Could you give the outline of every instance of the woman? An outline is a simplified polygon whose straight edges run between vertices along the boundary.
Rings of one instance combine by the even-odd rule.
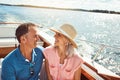
[[[48,46],[50,47],[45,48],[43,53],[44,53],[46,59],[45,63],[46,65],[46,69],[48,77],[49,80],[80,80],[81,72],[81,65],[83,62],[83,61],[78,55],[75,51],[74,48],[77,48],[77,46],[75,42],[72,40],[75,38],[76,34],[76,32],[72,25],[68,24],[65,24],[63,25],[58,29],[51,28],[49,29],[53,31],[54,33],[55,31],[54,39],[55,37],[55,41],[54,45]]]

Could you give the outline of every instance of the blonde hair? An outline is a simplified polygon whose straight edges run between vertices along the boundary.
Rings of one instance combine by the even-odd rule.
[[[73,45],[70,43],[69,43],[65,46],[67,47],[66,52],[66,56],[68,57],[72,57],[74,55],[75,51]]]

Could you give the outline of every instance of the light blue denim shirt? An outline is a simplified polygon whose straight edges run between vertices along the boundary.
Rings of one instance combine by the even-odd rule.
[[[43,48],[44,47],[38,47],[34,49],[33,48],[32,57],[32,61],[30,62],[26,59],[25,58],[21,53],[19,47],[17,48],[8,54],[5,58],[2,63],[2,71],[1,76],[2,80],[38,80],[38,76],[39,72],[40,72],[44,57],[42,52]]]

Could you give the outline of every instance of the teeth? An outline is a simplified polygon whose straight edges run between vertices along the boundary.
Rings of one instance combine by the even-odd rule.
[[[58,40],[54,41],[57,42],[58,42]]]
[[[56,43],[58,40],[55,40]]]

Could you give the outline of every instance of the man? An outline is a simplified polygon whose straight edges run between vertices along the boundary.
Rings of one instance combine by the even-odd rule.
[[[2,63],[2,74],[1,76],[2,80],[38,80],[38,76],[41,69],[42,64],[44,56],[43,56],[42,52],[43,48],[39,46],[40,47],[37,47],[37,43],[39,39],[38,33],[38,29],[36,25],[32,23],[25,23],[21,24],[16,30],[16,33],[15,34],[17,39],[19,43],[19,44],[18,48],[17,48],[8,54],[5,58]]]

